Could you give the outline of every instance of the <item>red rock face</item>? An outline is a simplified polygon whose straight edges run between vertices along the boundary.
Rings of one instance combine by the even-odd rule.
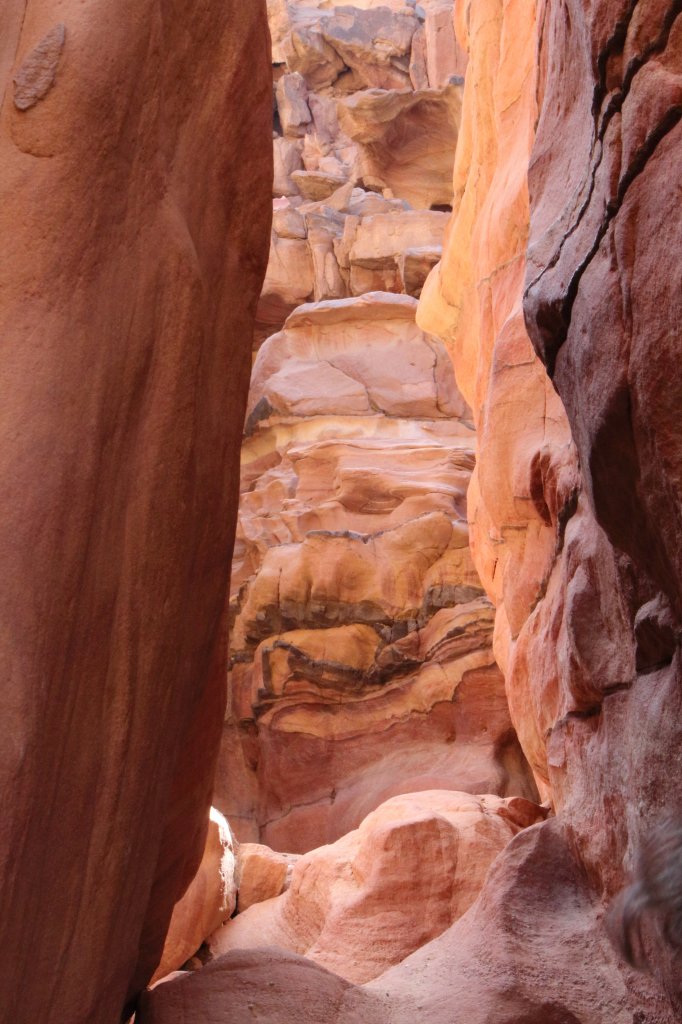
[[[493,614],[471,563],[463,501],[473,462],[471,429],[443,345],[422,333],[413,320],[417,301],[405,295],[371,293],[361,297],[301,306],[260,349],[254,366],[242,460],[242,494],[232,586],[235,618],[231,638],[230,702],[218,782],[218,801],[241,839],[256,839],[283,850],[303,852],[344,835],[387,797],[414,790],[440,788],[533,797],[534,789],[511,725],[501,677],[491,650]]]
[[[231,556],[241,430],[254,308],[265,264],[271,165],[269,57],[264,3],[201,3],[189,19],[174,5],[45,3],[5,3],[0,14],[0,66],[4,99],[0,127],[2,262],[0,273],[3,400],[1,409],[2,727],[0,777],[3,805],[0,857],[3,953],[0,969],[0,1018],[17,1022],[115,1024],[128,997],[144,985],[158,962],[171,910],[197,868],[203,846],[224,695],[222,636],[227,567]]]
[[[665,808],[679,807],[681,562],[680,558],[682,446],[678,412],[682,395],[679,371],[680,258],[682,235],[672,196],[679,187],[682,104],[682,25],[677,4],[603,3],[548,5],[543,17],[540,121],[530,169],[532,219],[524,308],[531,337],[563,400],[580,457],[585,496],[602,529],[593,562],[575,570],[562,617],[581,639],[594,694],[591,719],[563,722],[552,736],[552,783],[574,832],[574,841],[597,883],[612,889],[621,880],[620,863]],[[620,653],[606,667],[601,658],[615,646]],[[665,957],[657,950],[657,970],[665,975]],[[558,97],[561,93],[561,139],[557,138]],[[605,805],[610,813],[601,827],[595,827]]]

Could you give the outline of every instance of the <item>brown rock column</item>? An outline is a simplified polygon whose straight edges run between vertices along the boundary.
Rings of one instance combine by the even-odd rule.
[[[170,913],[201,859],[224,697],[221,628],[237,498],[239,446],[249,370],[253,316],[266,260],[271,167],[269,43],[264,3],[200,0],[190,11],[174,2],[8,2],[0,14],[0,64],[3,100],[0,121],[0,226],[4,249],[0,270],[0,463],[2,591],[0,789],[1,1020],[50,1024],[113,1024],[156,967]]]

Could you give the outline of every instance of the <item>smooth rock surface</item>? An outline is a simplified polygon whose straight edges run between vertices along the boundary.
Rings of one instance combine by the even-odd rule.
[[[0,842],[0,1019],[18,1024],[116,1024],[126,1001],[144,986],[158,965],[171,912],[199,866],[204,846],[224,697],[224,607],[236,509],[239,449],[253,319],[267,254],[272,143],[265,3],[203,2],[188,19],[178,7],[139,0],[112,4],[9,0],[0,11],[0,81],[4,99],[0,121],[0,222],[3,240],[0,286],[2,404],[0,460],[2,596],[0,786],[4,799]]]
[[[368,984],[354,986],[302,957],[270,949],[231,952],[197,973],[174,978],[146,996],[137,1024],[202,1024],[207,1018],[222,1024],[250,1013],[271,1024],[289,1024],[290,1020],[330,1021],[334,1024],[412,1024],[416,1019],[441,1024],[557,1024],[630,1024],[634,1019],[652,1024],[674,1024],[675,1019],[641,976],[619,964],[601,925],[601,910],[574,859],[559,821],[551,820],[522,831],[492,866],[482,893],[470,909],[444,933]]]
[[[345,993],[352,988],[349,983],[304,958],[278,950],[261,949],[236,952],[215,961],[196,973],[186,973],[169,979],[146,994],[136,1015],[136,1024],[206,1024],[207,1020],[219,1024],[256,1019],[274,1024],[291,1024],[293,1020],[308,1024],[338,1021]],[[383,1022],[383,1016],[368,1018],[370,1024]],[[375,1002],[369,996],[364,1002],[370,1006]]]
[[[545,817],[538,806],[520,798],[477,797],[449,791],[429,791],[392,798],[367,817],[358,828],[332,844],[303,855],[294,867],[290,887],[284,895],[252,907],[223,926],[208,942],[213,956],[266,944],[301,954],[352,982],[362,983],[376,977],[445,930],[469,908],[477,896],[492,861],[518,831]]]

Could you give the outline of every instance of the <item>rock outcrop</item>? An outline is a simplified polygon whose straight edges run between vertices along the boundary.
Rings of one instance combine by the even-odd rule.
[[[404,200],[392,199],[354,187],[350,181],[324,199],[303,202],[299,199],[283,197],[274,201],[271,249],[266,278],[258,309],[257,342],[280,328],[288,315],[298,306],[307,302],[358,296],[374,290],[387,291],[418,297],[428,274],[441,257],[443,236],[449,216],[440,211],[415,210]]]
[[[385,799],[405,791],[436,788],[537,797],[514,733],[491,647],[492,612],[471,563],[464,500],[475,458],[469,410],[456,386],[444,347],[415,326],[416,297],[440,256],[452,193],[452,166],[466,57],[455,42],[452,3],[427,4],[271,5],[276,87],[275,193],[270,259],[258,315],[257,344],[242,457],[242,497],[232,581],[233,609],[229,706],[217,786],[219,803],[242,840],[262,841],[280,850],[304,852],[343,836]],[[296,152],[298,164],[283,179],[281,154]]]
[[[452,162],[460,121],[462,85],[466,56],[455,40],[451,0],[432,0],[416,7],[402,2],[342,4],[277,0],[269,5],[275,81],[274,193],[275,207],[270,262],[258,312],[257,342],[280,328],[287,315],[301,303],[358,295],[376,289],[418,295],[428,272],[438,260],[448,210],[452,201]]]
[[[672,1024],[674,1020],[650,992],[644,999],[636,973],[621,968],[600,924],[599,904],[567,847],[560,823],[555,819],[521,831],[491,867],[481,897],[452,927],[370,983],[356,987],[301,956],[272,949],[232,952],[214,961],[197,974],[180,975],[157,987],[146,998],[137,1024],[201,1024],[204,1020],[227,1021],[255,1014],[273,1024],[289,1024],[290,1020],[330,1021],[334,1024],[412,1024],[416,1019],[431,1024],[452,1024],[461,1020],[475,1024],[630,1024],[634,1020]]]
[[[242,462],[242,495],[232,585],[235,618],[230,641],[230,698],[218,787],[220,806],[242,839],[263,841],[276,848],[300,853],[341,837],[388,797],[411,790],[441,788],[534,797],[534,790],[510,723],[502,680],[491,652],[492,611],[470,561],[464,499],[473,464],[472,434],[445,349],[415,326],[415,299],[388,293],[370,293],[362,297],[304,305],[260,348],[253,370]]]
[[[427,791],[392,798],[369,815],[358,828],[334,843],[303,855],[293,868],[290,887],[278,898],[255,904],[222,927],[209,941],[210,952],[216,957],[233,950],[270,946],[299,953],[348,980],[361,984],[376,977],[440,934],[465,913],[477,897],[492,861],[518,832],[546,816],[541,807],[519,798],[477,797],[449,791]]]
[[[679,190],[682,105],[682,12],[675,2],[630,6],[613,2],[570,4],[565,5],[571,29],[552,4],[545,12],[541,49],[540,120],[530,166],[531,224],[524,307],[531,338],[563,400],[580,459],[584,504],[598,520],[574,554],[571,577],[563,583],[563,628],[573,630],[589,657],[592,721],[558,725],[550,738],[550,781],[592,879],[609,893],[622,882],[621,861],[628,867],[635,847],[664,810],[680,808],[682,577],[680,542],[682,515],[679,346],[681,227],[671,197]],[[653,939],[655,973],[682,996],[682,983],[659,940]],[[556,95],[571,96],[561,116],[565,145],[556,144]],[[599,671],[612,650],[620,655],[608,672]],[[605,800],[611,811],[608,823],[597,825]],[[554,63],[562,53],[563,75]],[[576,45],[582,33],[590,47]],[[593,608],[603,608],[595,626]]]
[[[542,793],[549,798],[563,825],[556,833],[591,886],[590,902],[608,899],[623,884],[635,848],[664,808],[679,806],[680,684],[674,544],[679,504],[675,465],[679,444],[665,405],[677,399],[671,350],[677,304],[674,273],[650,271],[680,248],[677,226],[659,199],[662,176],[668,185],[678,129],[680,57],[677,7],[630,10],[618,3],[506,5],[494,1],[457,4],[459,32],[468,35],[470,52],[455,180],[455,211],[440,266],[426,282],[418,316],[421,326],[440,336],[451,350],[459,384],[472,409],[480,448],[469,497],[472,552],[484,586],[496,605],[495,653],[505,675],[512,718]],[[674,1019],[662,993],[640,978],[634,1005],[649,1007],[656,1020]],[[662,985],[674,988],[668,956],[654,939]],[[526,322],[535,348],[546,364],[565,406],[530,343]],[[519,891],[530,890],[531,876],[518,875]],[[581,974],[575,961],[568,975]]]
[[[279,896],[288,889],[291,881],[291,874],[299,856],[277,852],[262,844],[243,843],[238,846],[236,881],[238,889],[237,910],[241,913],[253,905]]]
[[[673,1024],[681,1013],[679,970],[659,933],[646,924],[643,935],[655,976],[635,974],[620,962],[605,934],[604,909],[624,881],[638,843],[665,810],[679,806],[681,732],[680,641],[680,446],[677,354],[680,228],[669,203],[679,176],[682,62],[680,5],[617,2],[460,0],[454,9],[459,42],[469,53],[454,179],[453,213],[440,261],[422,290],[417,323],[446,344],[476,428],[479,452],[467,495],[471,552],[483,586],[496,607],[494,651],[504,675],[511,716],[539,788],[556,815],[516,836],[494,862],[475,904],[438,937],[366,985],[340,988],[330,1019],[342,1024],[445,1022],[551,1024]],[[359,832],[300,860],[300,886],[228,924],[225,934],[247,938],[251,927],[358,980],[377,952],[377,941],[368,943],[368,964],[342,961],[354,940],[338,938],[364,908],[361,898],[336,919],[344,899],[329,898],[325,915],[338,934],[329,960],[321,932],[305,930],[315,898],[304,895],[306,870],[327,894],[327,868],[337,884],[360,885],[333,858],[358,841]],[[272,679],[293,680],[305,652],[274,656]],[[232,952],[211,965],[211,978],[246,975],[237,955]],[[318,549],[295,566],[309,565],[310,586],[326,577]],[[294,986],[312,967],[295,957],[285,962]],[[267,969],[269,954],[253,954],[248,981]],[[285,993],[269,1019],[285,1021],[290,1010]],[[193,983],[170,984],[165,999]]]
[[[0,859],[1,920],[0,1019],[18,1024],[116,1024],[126,1001],[145,985],[159,962],[171,911],[198,868],[204,846],[224,697],[224,608],[236,509],[239,443],[250,361],[249,340],[267,253],[271,162],[269,62],[265,3],[224,0],[194,6],[191,17],[175,6],[125,0],[115,5],[8,1],[0,13],[0,164],[2,398],[0,459],[2,595],[0,789],[3,795]]]

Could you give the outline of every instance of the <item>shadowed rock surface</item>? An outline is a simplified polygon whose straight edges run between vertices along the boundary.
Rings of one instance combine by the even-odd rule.
[[[159,961],[173,906],[197,870],[204,845],[224,696],[224,607],[236,508],[240,432],[248,383],[250,335],[267,252],[271,166],[269,57],[264,3],[208,2],[194,7],[190,19],[174,5],[124,0],[116,5],[8,1],[0,12],[0,72],[3,98],[0,125],[2,263],[0,269],[0,327],[3,390],[0,459],[2,593],[0,790],[4,796],[0,842],[0,1019],[15,1024],[117,1024],[126,999],[144,987]]]

